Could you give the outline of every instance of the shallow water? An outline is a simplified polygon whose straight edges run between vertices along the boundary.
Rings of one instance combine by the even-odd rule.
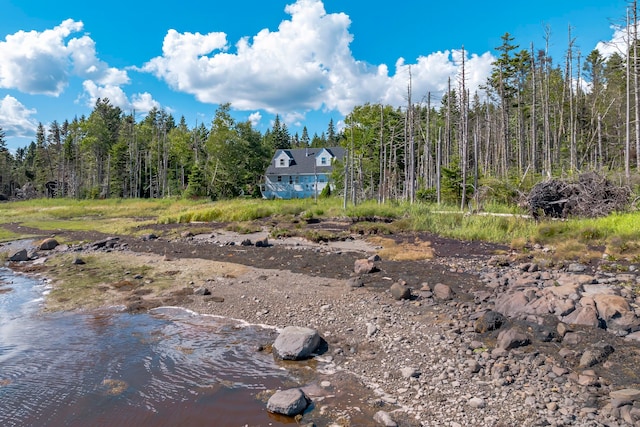
[[[196,315],[179,309],[165,308],[156,310],[153,314],[127,314],[114,310],[89,313],[41,313],[42,296],[47,290],[43,283],[0,267],[0,426],[261,426],[289,424],[292,420],[273,417],[266,412],[264,399],[260,400],[260,391],[282,387],[291,380],[290,374],[275,362],[272,355],[256,351],[257,345],[271,343],[275,337],[274,331],[229,320]]]

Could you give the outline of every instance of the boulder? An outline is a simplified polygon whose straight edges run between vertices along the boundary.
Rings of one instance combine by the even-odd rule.
[[[502,314],[495,311],[489,310],[484,313],[477,319],[475,323],[474,328],[477,333],[483,333],[499,329],[506,321],[506,318]]]
[[[374,262],[368,259],[357,259],[354,264],[354,272],[357,274],[369,274],[377,270]]]
[[[514,328],[502,331],[498,336],[497,341],[497,346],[499,349],[508,350],[528,345],[530,344],[530,340],[528,336]]]
[[[38,249],[41,250],[51,250],[57,247],[59,244],[57,240],[53,238],[49,238],[42,240],[38,245]]]
[[[390,290],[392,297],[396,300],[402,300],[411,298],[411,289],[403,283],[396,282],[391,285]]]
[[[259,247],[260,248],[265,247],[263,248],[269,247],[269,244],[268,237],[265,237],[264,239],[256,241],[255,243],[255,247]]]
[[[278,391],[273,395],[269,399],[267,403],[267,410],[270,412],[280,414],[287,416],[294,416],[302,413],[310,404],[310,400],[300,388],[291,389]]]
[[[23,250],[18,251],[9,257],[9,261],[15,262],[19,262],[28,261],[29,259],[28,253],[26,249],[21,249]]]
[[[495,311],[499,312],[508,317],[516,317],[525,312],[525,308],[529,301],[524,291],[518,291],[508,294],[504,294],[497,299],[495,303]]]
[[[318,333],[315,329],[292,326],[288,326],[282,330],[276,339],[273,345],[273,352],[276,357],[285,360],[299,360],[309,358],[318,348],[321,344],[322,340]]]
[[[601,327],[601,321],[598,315],[595,304],[590,296],[585,296],[580,299],[580,306],[578,307],[572,312],[566,316],[562,317],[560,320],[568,324],[589,326],[596,327]]]
[[[623,297],[617,295],[597,294],[592,296],[598,313],[600,318],[607,322],[615,317],[620,317],[629,312],[631,308],[628,303]]]
[[[603,343],[599,343],[594,345],[583,353],[580,359],[579,366],[582,368],[586,368],[594,366],[606,360],[610,354],[614,353],[614,349],[611,345]]]
[[[623,399],[631,402],[635,402],[640,400],[640,389],[626,388],[628,389],[613,390],[609,394],[612,399]]]
[[[440,300],[449,300],[453,298],[453,292],[449,286],[441,283],[437,283],[434,287],[433,289],[433,293],[434,297]]]

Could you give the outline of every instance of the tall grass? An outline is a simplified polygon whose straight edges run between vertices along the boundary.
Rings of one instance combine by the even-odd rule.
[[[46,230],[95,230],[110,233],[135,233],[142,225],[156,223],[221,222],[246,222],[269,218],[276,222],[281,220],[323,218],[350,218],[359,220],[392,221],[392,228],[398,231],[425,231],[448,237],[465,240],[476,240],[509,244],[513,241],[548,244],[574,239],[588,245],[615,243],[622,248],[629,247],[626,242],[640,242],[640,213],[613,214],[604,218],[537,222],[519,216],[465,215],[455,207],[423,203],[391,203],[379,204],[374,200],[342,208],[342,198],[334,198],[283,200],[240,199],[220,201],[171,199],[120,199],[98,200],[46,199],[16,202],[0,203],[0,224],[14,222]],[[492,212],[520,213],[517,208],[492,204]],[[3,231],[0,239],[12,239],[16,235]]]

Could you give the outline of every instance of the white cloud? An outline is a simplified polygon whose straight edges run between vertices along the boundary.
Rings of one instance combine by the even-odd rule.
[[[603,57],[608,58],[615,53],[617,53],[625,58],[628,47],[627,27],[612,26],[613,34],[609,41],[601,42],[603,41],[597,43],[596,48]]]
[[[255,127],[259,124],[262,118],[262,116],[260,112],[255,112],[250,114],[248,119],[252,126]]]
[[[230,102],[236,110],[261,110],[282,114],[286,123],[297,123],[310,110],[337,110],[343,114],[349,113],[354,106],[369,102],[381,102],[397,106],[405,104],[409,77],[408,70],[411,66],[413,92],[425,97],[428,91],[439,92],[446,90],[448,77],[454,82],[461,66],[454,60],[454,51],[438,52],[417,58],[417,64],[407,64],[401,57],[395,65],[395,74],[390,77],[387,65],[383,64],[376,66],[355,59],[349,47],[354,37],[348,31],[351,22],[348,16],[342,13],[327,14],[321,0],[298,0],[284,9],[292,17],[280,23],[277,31],[262,30],[252,37],[244,37],[237,42],[232,53],[225,33],[193,34],[169,30],[164,40],[162,56],[153,58],[142,69],[165,81],[175,90],[193,95],[201,102],[216,104]],[[493,57],[487,53],[482,55],[472,55],[467,61],[467,83],[472,91],[486,80]]]
[[[96,55],[95,43],[89,36],[82,36],[84,37],[71,39],[68,44],[69,55],[73,63],[73,74],[84,79],[89,79],[94,81],[98,84],[107,85],[121,85],[128,84],[130,81],[126,71],[120,70],[109,66],[104,62],[98,59]]]
[[[109,98],[112,103],[124,109],[139,107],[145,109],[158,105],[148,93],[133,95],[131,103],[121,86],[131,83],[126,71],[111,67],[96,56],[95,42],[88,36],[72,37],[70,36],[83,30],[83,23],[69,19],[52,29],[48,29],[41,32],[33,31],[22,31],[6,36],[5,41],[0,41],[0,88],[16,89],[24,93],[54,96],[59,96],[68,85],[71,78],[78,77],[82,79],[85,92],[81,97],[87,99],[87,107],[93,107],[97,98]]]
[[[132,96],[131,106],[136,112],[147,113],[154,108],[161,109],[160,103],[153,99],[152,95],[146,92],[141,94],[136,94]]]
[[[6,36],[5,41],[0,42],[0,88],[14,88],[26,93],[59,96],[68,83],[69,77],[74,75],[86,78],[90,77],[102,84],[121,84],[128,83],[128,78],[125,72],[110,68],[95,56],[95,43],[87,36],[66,40],[70,35],[83,29],[83,23],[68,19],[52,29],[41,32],[33,31],[22,31]]]
[[[107,98],[113,106],[120,107],[124,112],[128,112],[134,110],[138,113],[146,113],[153,108],[160,108],[160,103],[153,99],[152,95],[147,92],[132,95],[131,102],[122,88],[114,85],[99,85],[90,79],[83,82],[84,93],[83,97],[86,105],[91,108],[95,105],[98,98],[103,99]]]
[[[32,117],[36,112],[36,110],[27,108],[15,98],[7,94],[3,99],[0,99],[0,124],[7,137],[32,137],[37,126],[37,122]]]

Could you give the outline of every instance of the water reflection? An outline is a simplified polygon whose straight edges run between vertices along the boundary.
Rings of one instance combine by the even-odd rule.
[[[208,426],[279,425],[284,423],[269,417],[257,395],[261,390],[278,388],[289,379],[288,373],[275,364],[271,355],[255,351],[257,345],[274,341],[274,331],[253,326],[246,326],[227,320],[199,316],[177,309],[161,309],[150,315],[103,312],[84,314],[62,313],[51,314],[38,311],[45,285],[33,279],[15,275],[10,270],[0,269],[0,286],[12,288],[10,292],[0,293],[0,426],[126,426]]]

